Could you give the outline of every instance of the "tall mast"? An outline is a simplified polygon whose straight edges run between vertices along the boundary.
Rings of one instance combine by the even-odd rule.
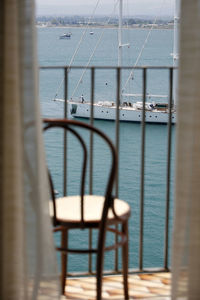
[[[123,11],[122,13],[123,7],[123,0],[120,0],[119,3],[119,17],[118,32],[118,66],[121,66],[122,64],[122,17]]]
[[[178,2],[177,0],[175,1],[174,14],[174,41],[173,58],[173,65],[176,66],[177,66],[178,54],[178,32],[179,16],[179,11]]]
[[[180,4],[179,0],[175,0],[174,15],[174,36],[173,61],[173,65],[174,67],[178,67],[179,53],[178,44],[179,38],[178,40],[179,30],[179,16]],[[178,70],[175,70],[174,73],[173,91],[174,97],[174,104],[176,104],[177,94],[178,76]]]

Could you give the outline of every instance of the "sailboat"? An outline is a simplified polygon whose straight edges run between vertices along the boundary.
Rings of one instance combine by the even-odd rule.
[[[150,123],[154,123],[167,124],[169,117],[169,110],[168,103],[145,102],[145,122]],[[129,122],[141,122],[143,116],[142,112],[143,108],[143,101],[138,101],[134,102],[120,101],[119,110],[119,120]],[[94,119],[109,120],[116,120],[116,103],[113,101],[99,101],[93,104],[94,112]],[[72,117],[85,118],[90,118],[91,102],[86,101],[82,96],[79,102],[72,99],[68,101],[70,108],[70,112]],[[119,0],[119,15],[118,38],[118,66],[121,66],[122,56],[122,47],[126,45],[122,45],[122,16],[123,0]],[[176,123],[176,113],[175,104],[171,109],[171,120],[172,124]],[[173,55],[174,67],[177,62],[178,57],[177,52],[177,43],[174,43],[174,51]],[[176,9],[175,7],[174,26],[174,30],[177,35],[177,31],[178,17],[176,14]],[[140,94],[126,94],[126,96],[134,98],[135,97],[140,98],[143,96]],[[148,97],[157,98],[162,98],[167,96],[161,95],[148,95]]]

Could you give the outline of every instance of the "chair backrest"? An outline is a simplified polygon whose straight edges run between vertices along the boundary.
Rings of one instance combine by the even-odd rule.
[[[100,130],[86,123],[78,121],[73,120],[59,119],[44,119],[43,121],[45,125],[44,131],[48,130],[52,128],[61,128],[72,133],[79,142],[83,151],[83,160],[81,170],[80,196],[81,198],[81,220],[83,228],[84,226],[84,198],[86,179],[86,170],[88,158],[88,151],[87,146],[84,140],[78,131],[81,127],[92,133],[96,134],[104,140],[108,146],[111,152],[111,161],[109,173],[105,191],[105,198],[103,214],[106,216],[109,207],[113,209],[113,201],[112,192],[116,174],[117,168],[117,154],[114,146],[109,138]],[[54,215],[53,220],[54,226],[59,225],[56,215],[56,200],[54,186],[50,173],[49,171],[49,176],[53,206]]]

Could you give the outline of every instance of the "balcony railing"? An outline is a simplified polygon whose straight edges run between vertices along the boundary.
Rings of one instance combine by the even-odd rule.
[[[167,271],[170,269],[170,245],[172,226],[172,209],[173,199],[172,195],[173,191],[173,171],[171,167],[173,159],[173,145],[175,126],[172,126],[173,85],[173,77],[174,67],[158,66],[160,67],[135,67],[134,70],[141,72],[142,90],[142,100],[141,123],[137,127],[140,133],[140,149],[138,157],[140,161],[139,173],[139,179],[137,187],[139,191],[139,202],[137,222],[131,220],[130,229],[130,237],[137,232],[137,236],[131,239],[130,248],[135,248],[129,253],[136,258],[130,259],[130,272]],[[162,198],[158,204],[159,208],[162,201],[162,228],[159,228],[160,221],[153,226],[164,231],[161,235],[163,241],[159,244],[162,249],[158,249],[156,244],[155,249],[151,249],[154,254],[154,258],[159,252],[159,263],[153,263],[149,266],[145,264],[146,256],[144,247],[145,225],[145,178],[148,174],[145,171],[148,152],[147,135],[151,129],[155,129],[153,133],[157,132],[156,126],[162,126],[162,131],[161,136],[165,134],[164,161],[162,165],[165,165],[162,177],[165,182],[163,187]],[[147,97],[148,73],[152,70],[155,72],[163,71],[168,73],[167,83],[168,105],[168,122],[166,126],[160,125],[150,125],[146,123],[145,104]],[[88,67],[86,72],[90,72],[89,82],[90,90],[89,98],[91,103],[90,118],[90,124],[95,124],[93,103],[95,102],[96,90],[95,82],[96,78],[96,74],[99,70],[114,71],[116,74],[115,80],[116,94],[116,116],[115,120],[112,124],[112,129],[115,134],[115,145],[120,157],[123,153],[120,144],[120,127],[121,127],[119,110],[121,90],[122,72],[133,68],[127,67],[101,67]],[[45,70],[45,73],[51,71],[60,70],[64,71],[63,99],[64,99],[63,113],[62,118],[70,118],[68,106],[70,79],[70,70],[84,69],[85,67],[76,66],[72,67],[64,66],[42,66],[39,70]],[[63,193],[65,196],[67,193],[66,187],[67,177],[67,140],[65,135],[63,146],[64,146],[63,157],[64,172]],[[91,155],[89,175],[89,191],[93,192],[93,156]],[[107,272],[116,273],[120,272],[119,254],[116,250],[113,269]],[[120,170],[125,166],[120,166],[115,187],[115,193],[118,198],[119,193],[120,177]],[[92,258],[91,255],[88,260],[88,273],[93,274]],[[93,136],[90,136],[90,152],[93,153]],[[90,232],[89,239],[89,244],[92,245],[92,232]],[[134,220],[135,207],[131,217]],[[126,190],[126,183],[123,183],[123,189]],[[127,122],[126,127],[130,125]],[[155,141],[157,139],[154,134]],[[147,224],[147,228],[151,225]],[[131,205],[131,198],[129,202]],[[101,127],[100,123],[97,124]],[[159,220],[161,219],[159,215]]]

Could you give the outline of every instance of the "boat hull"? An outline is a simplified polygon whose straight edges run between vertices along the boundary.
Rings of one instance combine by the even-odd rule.
[[[143,113],[141,109],[137,109],[129,107],[120,107],[119,110],[119,117],[120,121],[129,122],[141,122],[142,120],[142,115]],[[110,121],[116,120],[116,106],[104,106],[96,104],[94,104],[94,119],[107,120],[112,120]],[[166,111],[161,111],[153,109],[149,111],[145,111],[145,122],[150,123],[152,123],[167,124],[169,119],[169,113]],[[90,118],[91,104],[89,103],[69,103],[70,107],[70,112],[73,117],[82,118]],[[171,120],[172,124],[176,124],[176,113],[172,111],[172,118]]]

